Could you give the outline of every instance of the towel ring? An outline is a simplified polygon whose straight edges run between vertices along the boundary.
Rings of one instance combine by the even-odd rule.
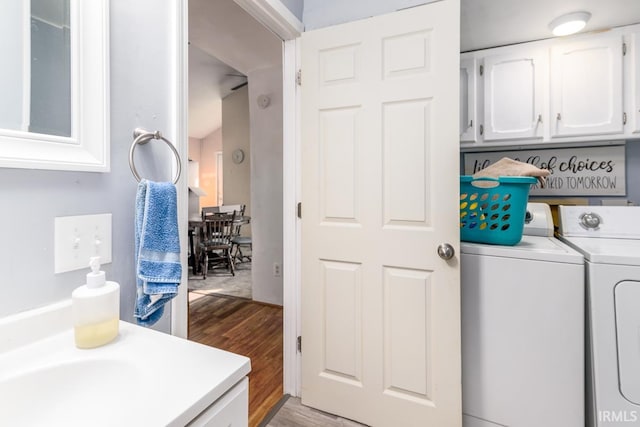
[[[167,139],[163,137],[159,131],[151,132],[138,128],[134,130],[134,140],[130,148],[129,155],[129,164],[132,172],[137,181],[140,182],[141,178],[134,164],[134,152],[137,145],[143,145],[149,142],[150,140],[155,139],[164,141],[169,147],[175,156],[177,164],[177,172],[172,184],[177,184],[180,177],[182,168],[179,154],[173,144]]]

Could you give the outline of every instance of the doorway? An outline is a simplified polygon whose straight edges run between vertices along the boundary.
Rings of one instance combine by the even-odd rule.
[[[282,141],[282,42],[233,2],[214,2],[199,0],[189,0],[189,50],[198,49],[229,65],[235,72],[248,78],[249,84],[236,92],[245,92],[249,111],[249,128],[251,147],[243,148],[244,160],[233,155],[236,150],[228,150],[225,143],[229,135],[222,132],[220,150],[216,151],[212,161],[215,165],[215,204],[237,202],[244,205],[243,200],[232,200],[231,184],[239,179],[236,173],[239,166],[249,167],[250,195],[247,205],[251,206],[251,231],[253,240],[252,261],[252,301],[231,296],[210,296],[195,298],[189,292],[189,338],[200,342],[246,355],[252,358],[254,380],[249,383],[260,384],[260,377],[270,378],[266,383],[283,393],[282,328],[283,296],[282,271],[282,251],[283,196],[282,173],[283,152]],[[252,354],[242,349],[242,344],[253,350],[260,347],[247,341],[247,333],[254,337],[269,337],[268,341],[278,343],[264,354]],[[269,390],[250,390],[250,400],[256,400],[256,406],[263,402],[269,402]],[[261,417],[250,413],[251,425],[257,425]],[[261,367],[264,361],[277,374],[268,373]],[[256,31],[251,38],[247,38],[250,26],[256,26]],[[202,184],[203,161],[200,157],[200,180]],[[190,82],[194,80],[189,70]]]
[[[248,80],[246,75],[218,59],[207,45],[191,42],[189,46],[189,182],[189,226],[190,252],[189,261],[190,271],[188,285],[190,291],[200,295],[219,294],[252,299],[252,231],[250,115],[248,100]],[[233,215],[233,226],[229,227],[231,239],[223,245],[216,236],[207,236],[208,232],[213,230],[211,221],[203,222],[205,213],[210,220]]]

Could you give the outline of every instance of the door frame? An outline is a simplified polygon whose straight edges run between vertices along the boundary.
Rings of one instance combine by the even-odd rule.
[[[299,396],[301,384],[301,358],[297,348],[297,338],[300,334],[300,297],[301,283],[300,228],[296,207],[300,197],[301,180],[300,167],[299,91],[297,91],[296,75],[298,67],[298,44],[296,40],[303,31],[303,24],[285,7],[278,1],[268,0],[234,0],[239,6],[279,37],[283,43],[283,318],[283,386],[285,395]],[[179,156],[183,159],[188,159],[188,0],[176,0],[175,43],[174,105],[176,121],[174,125]],[[171,334],[187,339],[188,315],[188,288],[182,285],[171,306]],[[186,179],[181,179],[178,185],[178,200],[179,230],[188,230],[188,207],[186,202],[188,191]],[[187,266],[187,237],[181,235],[181,261],[183,266]],[[188,283],[188,268],[183,268],[182,283]]]

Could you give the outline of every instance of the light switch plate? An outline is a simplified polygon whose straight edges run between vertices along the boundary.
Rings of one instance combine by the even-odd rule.
[[[55,218],[54,257],[54,273],[61,273],[81,269],[89,269],[89,263],[90,257],[99,256],[101,264],[111,263],[112,259],[112,214],[98,214],[91,215],[59,217]]]

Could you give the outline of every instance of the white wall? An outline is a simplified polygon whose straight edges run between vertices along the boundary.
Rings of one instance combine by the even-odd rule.
[[[325,0],[304,0],[303,22],[305,26],[306,31],[338,24],[357,20],[392,12],[398,10],[432,2],[437,0]]]
[[[200,162],[200,187],[208,194],[200,198],[200,206],[214,206],[218,205],[217,198],[217,177],[216,154],[223,150],[222,129],[218,128],[202,140]]]
[[[223,159],[223,201],[224,205],[245,204],[246,208],[245,214],[250,216],[254,213],[251,198],[251,149],[249,123],[250,123],[247,85],[226,96],[222,101],[222,137]],[[245,154],[244,162],[237,164],[232,161],[232,152],[237,149],[242,149]],[[243,230],[249,228],[253,230],[253,226],[243,226]]]
[[[106,213],[113,213],[112,236],[113,262],[103,266],[109,279],[121,284],[121,319],[132,322],[135,293],[134,258],[134,203],[137,184],[128,166],[128,153],[135,127],[161,130],[168,139],[175,141],[175,111],[172,103],[174,58],[172,33],[175,22],[175,0],[110,0],[111,124],[111,173],[91,173],[0,168],[0,194],[2,198],[0,213],[0,271],[2,275],[0,282],[0,317],[69,298],[73,289],[83,284],[88,270],[54,274],[53,242],[55,217],[61,216]],[[168,180],[172,178],[169,166],[172,154],[163,144],[147,144],[136,151],[138,169],[143,177],[155,180]],[[169,310],[168,306],[164,316],[156,326],[158,330],[169,331]]]
[[[189,137],[188,142],[188,156],[190,160],[195,161],[200,161],[201,153],[201,148],[202,140],[197,138]]]
[[[282,267],[283,229],[282,190],[283,186],[282,179],[283,161],[282,141],[283,135],[282,66],[249,72],[249,108],[251,116],[251,203],[252,207],[253,257],[252,267],[253,289],[252,294],[254,300],[281,305],[283,304],[283,284],[282,277],[273,277],[273,264],[278,263]],[[270,105],[264,109],[260,108],[256,101],[259,95],[267,95],[270,99]]]

